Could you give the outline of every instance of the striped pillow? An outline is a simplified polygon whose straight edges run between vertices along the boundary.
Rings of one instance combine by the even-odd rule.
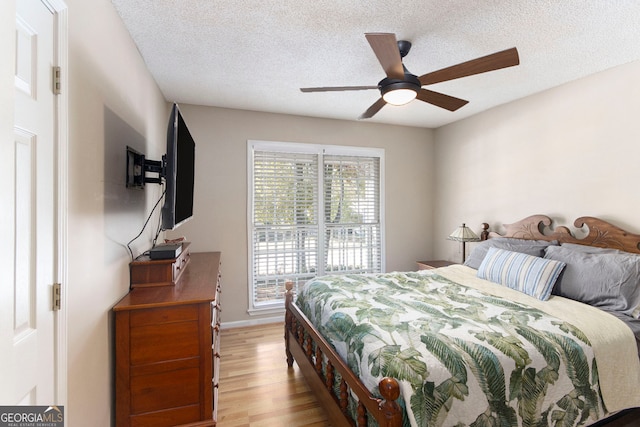
[[[478,270],[477,277],[504,285],[544,301],[548,299],[558,277],[566,264],[560,261],[551,260],[520,253],[490,247]]]

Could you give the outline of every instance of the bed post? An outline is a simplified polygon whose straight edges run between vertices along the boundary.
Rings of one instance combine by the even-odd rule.
[[[384,377],[379,383],[379,391],[384,400],[380,402],[379,406],[384,415],[386,422],[385,427],[402,427],[402,414],[400,406],[396,403],[396,399],[400,396],[400,390],[398,382],[394,379],[389,377]]]
[[[487,223],[482,223],[482,225],[481,225],[483,232],[482,230],[480,238],[482,242],[483,241],[487,240],[489,237],[489,224]]]
[[[293,317],[290,311],[290,306],[293,301],[293,285],[294,285],[292,281],[286,281],[285,284],[286,291],[285,294],[285,329],[284,333],[285,345],[285,349],[288,367],[292,368],[294,360],[289,346],[289,336],[292,330],[293,326]]]

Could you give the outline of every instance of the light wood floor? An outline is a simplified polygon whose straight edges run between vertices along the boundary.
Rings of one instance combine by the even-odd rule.
[[[225,427],[324,427],[329,425],[325,414],[307,385],[296,364],[292,369],[288,369],[284,350],[284,324],[274,324],[244,328],[226,329],[221,330],[221,358],[217,426]]]

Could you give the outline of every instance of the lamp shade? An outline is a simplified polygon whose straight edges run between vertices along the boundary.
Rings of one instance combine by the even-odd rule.
[[[480,239],[473,231],[463,223],[462,225],[455,230],[449,235],[448,239],[463,242],[473,242],[480,241]]]

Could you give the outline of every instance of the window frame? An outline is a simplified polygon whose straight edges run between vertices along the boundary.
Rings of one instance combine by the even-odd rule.
[[[247,208],[248,290],[248,314],[253,315],[278,314],[284,312],[284,306],[282,300],[257,306],[255,301],[254,278],[254,244],[253,240],[254,198],[253,192],[255,151],[263,151],[278,152],[290,154],[313,154],[318,156],[317,166],[318,210],[318,227],[319,233],[325,231],[324,202],[324,185],[323,181],[324,155],[378,158],[379,164],[379,181],[378,185],[380,241],[380,272],[386,271],[385,262],[385,191],[384,187],[385,155],[385,150],[381,148],[364,147],[286,142],[258,140],[247,140]],[[318,259],[323,260],[325,256],[324,251],[324,245],[318,243]]]

